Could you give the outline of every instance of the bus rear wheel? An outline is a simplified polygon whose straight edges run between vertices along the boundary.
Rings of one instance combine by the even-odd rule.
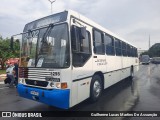
[[[92,102],[96,102],[100,97],[102,93],[102,81],[100,76],[96,75],[94,76],[93,77],[91,81],[90,92],[90,101]]]

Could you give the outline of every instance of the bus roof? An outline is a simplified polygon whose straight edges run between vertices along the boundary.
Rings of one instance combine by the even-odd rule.
[[[65,10],[68,11],[68,15],[70,15],[71,17],[71,15],[79,19],[84,21],[86,23],[90,23],[88,24],[108,34],[118,39],[120,39],[120,40],[125,42],[131,45],[133,45],[131,46],[138,48],[132,44],[124,39],[115,34],[107,29],[98,24],[90,19],[86,17],[75,11],[71,10]]]
[[[24,28],[23,32],[28,32],[26,31],[31,30],[45,26],[50,24],[53,23],[63,22],[67,20],[68,12],[66,11],[62,11],[64,12],[61,12],[47,16],[42,18],[38,19],[26,24]]]
[[[45,25],[42,23],[45,19],[49,18],[50,23],[52,23],[51,19],[52,19],[56,16],[60,14],[62,14],[60,21],[60,22],[65,21],[68,19],[70,19],[70,16],[72,16],[80,20],[81,20],[89,25],[98,29],[116,38],[129,44],[129,45],[133,45],[131,46],[138,48],[132,44],[124,39],[115,34],[107,29],[98,24],[90,19],[86,17],[75,11],[71,10],[65,10],[65,11],[57,13],[41,18],[31,22],[25,25],[25,27],[23,31],[24,32],[25,32],[30,29],[34,29],[34,27],[40,27],[36,24],[40,24]],[[45,22],[47,21],[44,22],[49,24],[49,22]],[[67,15],[68,17],[65,16]],[[38,23],[35,22],[40,22]]]

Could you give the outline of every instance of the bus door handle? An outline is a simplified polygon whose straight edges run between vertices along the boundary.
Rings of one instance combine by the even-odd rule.
[[[93,56],[93,58],[97,58],[97,56]]]

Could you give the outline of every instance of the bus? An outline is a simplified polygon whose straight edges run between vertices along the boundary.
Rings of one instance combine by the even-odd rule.
[[[144,64],[149,64],[150,63],[150,59],[149,55],[142,55],[141,58],[141,63]]]
[[[15,40],[20,42],[20,46],[19,75],[19,83],[17,89],[19,96],[36,101],[52,106],[57,107],[63,109],[68,109],[89,98],[90,102],[95,102],[99,99],[101,95],[103,90],[116,83],[128,77],[133,77],[135,72],[139,70],[139,64],[137,52],[137,48],[133,45],[120,37],[101,26],[84,16],[74,11],[70,10],[65,10],[65,11],[42,18],[26,24],[24,28],[23,33],[12,36],[11,41],[11,49]]]

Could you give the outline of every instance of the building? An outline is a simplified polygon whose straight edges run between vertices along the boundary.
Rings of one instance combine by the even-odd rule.
[[[138,52],[138,56],[140,56],[140,54],[147,51],[148,50],[143,50],[139,49]]]

